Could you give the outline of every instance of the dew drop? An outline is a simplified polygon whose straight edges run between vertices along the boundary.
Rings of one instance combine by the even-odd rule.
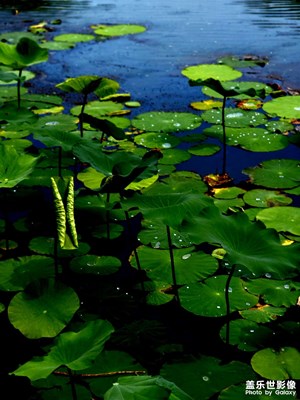
[[[47,312],[47,310],[43,310],[43,314],[46,314]]]
[[[164,148],[171,148],[172,147],[170,143],[163,143],[162,146]]]
[[[191,257],[191,254],[186,254],[182,256],[182,259],[185,260]]]
[[[285,289],[289,289],[290,288],[288,284],[285,284],[284,287]]]
[[[222,307],[218,305],[217,308],[220,309]]]
[[[154,246],[154,248],[160,248],[161,243],[159,242],[157,242]]]
[[[255,332],[252,328],[250,331],[250,333],[254,333]]]
[[[273,276],[269,273],[267,273],[266,272],[265,277],[270,278]]]
[[[205,381],[209,381],[209,377],[205,376],[204,376],[201,378]]]

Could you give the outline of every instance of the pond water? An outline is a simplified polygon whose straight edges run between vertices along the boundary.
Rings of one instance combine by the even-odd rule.
[[[49,62],[38,67],[44,73],[38,84],[40,88],[51,91],[54,85],[67,77],[88,74],[96,74],[113,78],[119,81],[123,91],[131,93],[133,100],[139,100],[143,106],[137,112],[152,110],[168,110],[187,111],[190,101],[202,100],[200,88],[190,88],[186,79],[181,74],[181,69],[188,65],[215,62],[217,58],[229,54],[238,56],[248,54],[269,58],[269,63],[266,67],[259,69],[259,76],[245,76],[249,80],[258,79],[266,82],[275,81],[285,87],[300,88],[299,60],[300,56],[300,2],[293,0],[204,0],[200,1],[190,0],[185,1],[179,0],[63,0],[29,2],[35,9],[28,9],[28,2],[22,2],[2,0],[3,5],[0,9],[0,32],[4,32],[25,29],[31,24],[44,20],[61,19],[63,24],[55,26],[52,35],[69,32],[89,33],[91,24],[108,23],[134,23],[146,25],[147,29],[143,34],[124,37],[97,43],[88,43],[80,45],[70,51],[52,52]],[[261,159],[274,158],[274,154],[243,152],[243,157],[234,157],[235,149],[230,149],[234,163],[230,166],[230,157],[228,168],[234,168],[240,171],[242,167],[254,165]],[[209,157],[200,173],[216,172],[215,157]],[[275,152],[276,157],[295,157],[295,147],[281,152]],[[18,13],[12,13],[12,8],[8,3],[13,4]],[[185,163],[184,168],[194,168],[189,166]]]

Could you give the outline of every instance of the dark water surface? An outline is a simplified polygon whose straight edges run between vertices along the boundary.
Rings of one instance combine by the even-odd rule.
[[[91,24],[108,23],[133,23],[142,24],[147,27],[147,31],[141,34],[108,40],[104,42],[79,44],[73,50],[52,52],[48,63],[37,67],[44,72],[38,86],[46,90],[53,91],[53,86],[67,77],[88,74],[94,74],[111,77],[119,81],[123,91],[130,92],[134,100],[142,101],[143,107],[136,112],[151,110],[166,110],[187,111],[189,102],[202,99],[200,88],[190,88],[186,79],[181,74],[181,69],[188,65],[215,62],[217,58],[228,54],[240,56],[250,54],[269,58],[269,63],[265,68],[259,69],[259,76],[244,76],[249,80],[258,79],[267,82],[274,80],[285,87],[300,88],[300,2],[293,0],[184,0],[64,0],[24,2],[0,0],[0,32],[6,32],[26,29],[30,24],[45,20],[62,19],[62,24],[54,27],[55,31],[48,36],[69,32],[89,33]],[[243,151],[243,157],[234,157],[234,168],[255,165],[261,159],[286,157],[296,157],[296,148],[263,155]],[[210,157],[206,162],[206,170],[211,172],[216,162],[215,157]],[[12,7],[8,3],[13,4],[20,12],[13,16]],[[28,4],[37,8],[29,10]],[[231,149],[232,154],[241,150]]]

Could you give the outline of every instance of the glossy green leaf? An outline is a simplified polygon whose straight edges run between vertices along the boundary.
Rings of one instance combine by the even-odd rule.
[[[171,165],[183,163],[185,161],[187,161],[191,158],[191,154],[187,151],[180,149],[175,148],[175,149],[162,150],[161,152],[162,154],[162,158],[159,163],[163,165]]]
[[[167,292],[172,289],[172,285],[164,282],[158,281],[147,281],[145,282],[144,283],[144,288],[147,293],[146,300],[147,304],[156,306],[168,303],[174,299],[174,294]]]
[[[78,173],[77,178],[88,188],[92,190],[99,190],[102,181],[106,175],[102,173],[97,171],[95,168],[89,167],[85,169],[82,172]]]
[[[203,81],[212,78],[216,80],[223,81],[233,80],[238,78],[242,76],[241,72],[230,67],[225,65],[207,64],[199,64],[201,65],[190,66],[182,70],[182,74],[191,80],[196,81],[198,80]]]
[[[35,339],[45,337],[55,337],[69,322],[79,307],[79,298],[73,289],[60,283],[56,283],[52,280],[44,280],[39,283],[35,283],[24,292],[17,293],[9,304],[8,311],[9,320],[16,329],[20,330],[23,335],[31,339]]]
[[[228,216],[222,215],[216,208],[210,207],[202,211],[198,217],[196,216],[182,225],[182,231],[190,235],[190,239],[195,243],[203,243],[207,242],[215,245],[219,245],[226,250],[226,259],[230,265],[243,265],[251,271],[254,276],[258,277],[269,273],[276,279],[286,278],[295,274],[299,264],[299,257],[296,255],[299,250],[297,246],[282,246],[278,236],[275,231],[266,229],[261,223],[251,223],[243,212]]]
[[[218,317],[227,315],[225,296],[225,290],[226,282],[228,277],[223,275],[220,275],[208,278],[203,283],[194,283],[186,285],[179,289],[179,294],[182,307],[196,315],[208,317]],[[259,297],[247,292],[244,287],[244,283],[239,278],[233,277],[230,283],[229,294],[230,312],[247,309],[255,305]]]
[[[211,143],[207,143],[205,144],[201,144],[194,146],[193,146],[188,150],[192,155],[201,156],[210,156],[215,154],[221,150],[220,146]]]
[[[290,96],[280,97],[270,100],[272,101],[267,102],[263,105],[263,109],[268,113],[273,116],[278,116],[283,118],[294,119],[300,118],[300,95],[296,96]]]
[[[201,125],[202,119],[197,115],[192,113],[178,112],[167,112],[154,111],[150,112],[147,112],[139,115],[132,120],[133,126],[141,130],[151,132],[175,132],[186,131],[195,129]]]
[[[30,241],[29,246],[30,250],[37,254],[46,255],[54,255],[54,248],[55,242],[54,238],[50,237],[42,236],[36,236]],[[66,258],[78,256],[89,253],[90,247],[87,243],[81,242],[76,249],[72,250],[67,250],[59,248],[58,251],[58,257]]]
[[[226,126],[235,128],[240,127],[240,128],[245,127],[252,127],[260,125],[266,123],[266,118],[264,114],[254,111],[248,111],[237,109],[233,109],[225,108],[225,124]],[[206,111],[202,114],[202,118],[207,122],[214,124],[222,124],[222,111],[218,109],[219,110],[210,110]]]
[[[251,364],[255,372],[267,379],[278,380],[296,379],[300,379],[300,354],[298,350],[292,347],[282,347],[279,351],[269,348],[264,349],[259,351],[255,353],[251,360]]]
[[[116,103],[112,101],[102,101],[94,100],[96,101],[89,102],[86,106],[84,111],[87,114],[97,118],[111,115],[123,109],[123,105],[121,104]],[[77,116],[81,114],[82,108],[82,106],[74,106],[70,111],[72,114]]]
[[[146,133],[139,135],[134,138],[135,143],[142,146],[150,148],[157,148],[166,149],[170,148],[175,147],[180,143],[180,139],[174,136],[168,135],[170,134],[150,133]]]
[[[292,203],[292,199],[284,194],[282,194],[278,191],[274,191],[262,189],[254,189],[245,193],[243,197],[244,201],[249,205],[255,207],[259,207],[263,208],[267,207],[282,206],[287,205]]]
[[[62,42],[72,43],[85,42],[91,41],[95,39],[95,35],[76,33],[65,33],[67,34],[62,34],[54,36],[53,40],[55,41]]]
[[[92,274],[102,276],[112,274],[118,271],[121,266],[121,262],[118,258],[111,256],[98,256],[89,254],[91,255],[85,255],[78,257],[73,258],[70,264],[71,270],[77,273],[82,274]]]
[[[282,206],[280,207],[273,207],[259,211],[260,212],[256,215],[256,219],[263,222],[267,228],[272,228],[280,232],[287,232],[291,233],[295,235],[300,235],[300,208],[296,207],[288,206]]]
[[[145,27],[141,25],[127,24],[120,24],[118,25],[100,25],[92,26],[92,27],[97,35],[99,35],[107,37],[122,36],[132,34],[136,34],[144,32],[146,29]]]
[[[50,349],[49,353],[43,357],[38,357],[22,365],[11,374],[18,376],[27,376],[31,381],[46,378],[55,370],[61,366],[65,366],[74,371],[81,370],[90,367],[97,356],[101,353],[106,342],[110,337],[114,329],[108,321],[102,320],[94,320],[86,323],[84,327],[80,330],[75,332],[65,332],[59,335],[55,343]]]
[[[271,322],[284,315],[286,311],[286,308],[282,307],[275,307],[268,305],[270,304],[264,304],[266,305],[261,305],[245,310],[239,311],[240,315],[245,319],[259,323],[264,323]]]

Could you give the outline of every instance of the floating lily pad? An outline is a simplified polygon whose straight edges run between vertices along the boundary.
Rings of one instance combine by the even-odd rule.
[[[260,208],[268,207],[281,206],[288,205],[292,203],[292,199],[285,195],[277,191],[274,191],[262,189],[254,189],[245,193],[243,197],[244,201],[249,205],[255,207],[262,207]]]
[[[214,188],[213,191],[213,196],[218,199],[233,199],[245,193],[245,190],[238,187],[232,186],[234,187],[220,188]]]
[[[300,164],[298,160],[288,159],[275,159],[273,160],[268,160],[263,162],[259,165],[254,167],[250,167],[243,170],[243,173],[249,175],[253,183],[257,185],[263,186],[269,188],[288,189],[293,188],[300,185]]]
[[[271,228],[275,229],[279,232],[288,232],[295,235],[300,235],[300,208],[294,207],[283,206],[281,207],[273,207],[262,210],[257,214],[256,219],[260,220],[265,224],[267,228]]]
[[[50,50],[48,51],[53,51],[66,50],[70,49],[76,46],[74,42],[62,41],[46,41],[40,44],[41,47]]]
[[[222,108],[223,103],[219,101],[209,100],[206,100],[202,101],[194,102],[190,103],[190,105],[191,107],[196,110],[207,110],[215,108]]]
[[[261,113],[253,111],[247,111],[234,109],[230,109],[226,108],[225,111],[225,125],[229,127],[242,127],[257,126],[265,123],[266,119],[265,115]],[[219,110],[210,110],[206,111],[202,114],[202,118],[207,122],[215,124],[222,124],[222,111],[218,109]]]
[[[242,198],[235,198],[233,199],[215,199],[214,202],[215,206],[222,212],[225,213],[229,210],[236,211],[240,210],[245,204]]]
[[[53,40],[59,42],[75,43],[82,42],[87,42],[95,39],[95,36],[93,35],[88,34],[72,33],[66,33],[68,34],[63,34],[55,36],[54,36]]]
[[[276,120],[272,121],[267,121],[269,122],[265,123],[265,127],[270,131],[276,133],[284,133],[290,131],[291,131],[294,129],[294,125],[286,121],[280,120]]]
[[[219,317],[227,314],[225,298],[225,288],[228,277],[223,275],[219,275],[207,279],[202,283],[195,283],[186,285],[179,289],[179,295],[182,307],[196,315],[208,317]],[[233,277],[230,282],[229,294],[230,308],[230,312],[247,309],[255,305],[258,300],[258,296],[250,294],[245,290],[243,282],[239,278]]]
[[[172,289],[171,285],[164,282],[156,281],[146,281],[144,284],[144,289],[148,292],[149,292],[146,297],[146,300],[147,304],[152,305],[160,305],[165,304],[173,300],[174,296],[174,294],[170,293],[165,293]]]
[[[75,272],[81,274],[92,274],[100,276],[110,275],[118,271],[121,265],[121,263],[119,259],[115,257],[111,256],[99,256],[88,254],[90,255],[85,255],[73,258],[70,264],[70,268]]]
[[[96,101],[89,102],[85,108],[85,113],[92,116],[97,118],[110,115],[114,113],[115,112],[122,110],[123,106],[122,104],[119,104],[112,101]],[[73,115],[80,115],[82,106],[75,106],[70,110]]]
[[[249,55],[241,57],[233,56],[225,56],[219,59],[217,63],[224,64],[229,65],[229,66],[237,68],[245,68],[258,66],[262,67],[268,64],[268,60],[265,58],[260,57],[255,55]]]
[[[207,143],[205,144],[201,144],[192,147],[188,150],[190,154],[198,156],[210,156],[220,151],[220,146],[211,143]]]
[[[292,347],[284,347],[277,351],[271,348],[268,348],[261,350],[254,354],[251,360],[251,364],[253,369],[261,376],[267,379],[276,380],[300,379],[300,354],[298,350]]]
[[[160,159],[159,164],[167,165],[171,165],[183,163],[183,162],[188,160],[191,158],[191,154],[187,151],[179,149],[169,149],[171,150],[166,150],[162,151],[163,157],[164,158]]]
[[[29,244],[29,248],[35,253],[45,255],[54,255],[54,247],[55,243],[54,238],[49,237],[37,236],[31,240]],[[86,243],[80,242],[78,248],[72,250],[68,250],[58,249],[58,257],[73,257],[83,255],[88,253],[91,247]]]
[[[141,25],[127,24],[120,24],[118,25],[100,25],[92,26],[92,27],[97,35],[99,35],[107,37],[122,36],[132,34],[136,34],[144,32],[146,29],[145,27]]]
[[[255,351],[266,346],[272,337],[273,332],[271,329],[251,321],[241,319],[239,320],[235,320],[230,322],[230,335],[229,344],[236,346],[241,350],[246,351]],[[223,326],[220,332],[220,335],[224,342],[226,341],[226,326]]]
[[[273,116],[278,116],[283,118],[294,119],[300,119],[300,96],[284,96],[286,97],[281,97],[270,100],[272,101],[267,102],[263,105],[263,109],[268,113]]]
[[[244,100],[248,101],[250,97],[251,98],[264,98],[273,91],[271,87],[263,83],[257,82],[253,82],[246,81],[242,82],[222,82],[222,86],[223,90],[222,91],[226,93],[227,97],[230,97],[239,100]],[[217,99],[225,97],[223,93],[220,93],[212,87],[204,86],[202,92],[207,96],[212,97]]]
[[[274,307],[268,304],[264,304],[266,305],[257,305],[247,310],[245,310],[239,311],[240,315],[245,319],[259,323],[264,323],[273,321],[280,317],[284,315],[287,309],[284,307]]]
[[[192,130],[200,126],[202,119],[198,116],[194,114],[190,113],[178,112],[158,112],[154,111],[152,112],[148,112],[139,115],[133,119],[132,123],[135,128],[145,131],[154,132],[176,132]]]
[[[166,149],[170,148],[175,147],[180,143],[180,139],[176,137],[166,133],[146,133],[139,135],[134,138],[134,141],[138,144],[148,148],[157,148]]]
[[[206,80],[212,78],[216,80],[223,81],[233,80],[238,78],[242,76],[242,73],[230,67],[225,65],[207,64],[199,64],[201,65],[190,66],[182,70],[182,74],[191,80],[195,81],[200,80]]]

